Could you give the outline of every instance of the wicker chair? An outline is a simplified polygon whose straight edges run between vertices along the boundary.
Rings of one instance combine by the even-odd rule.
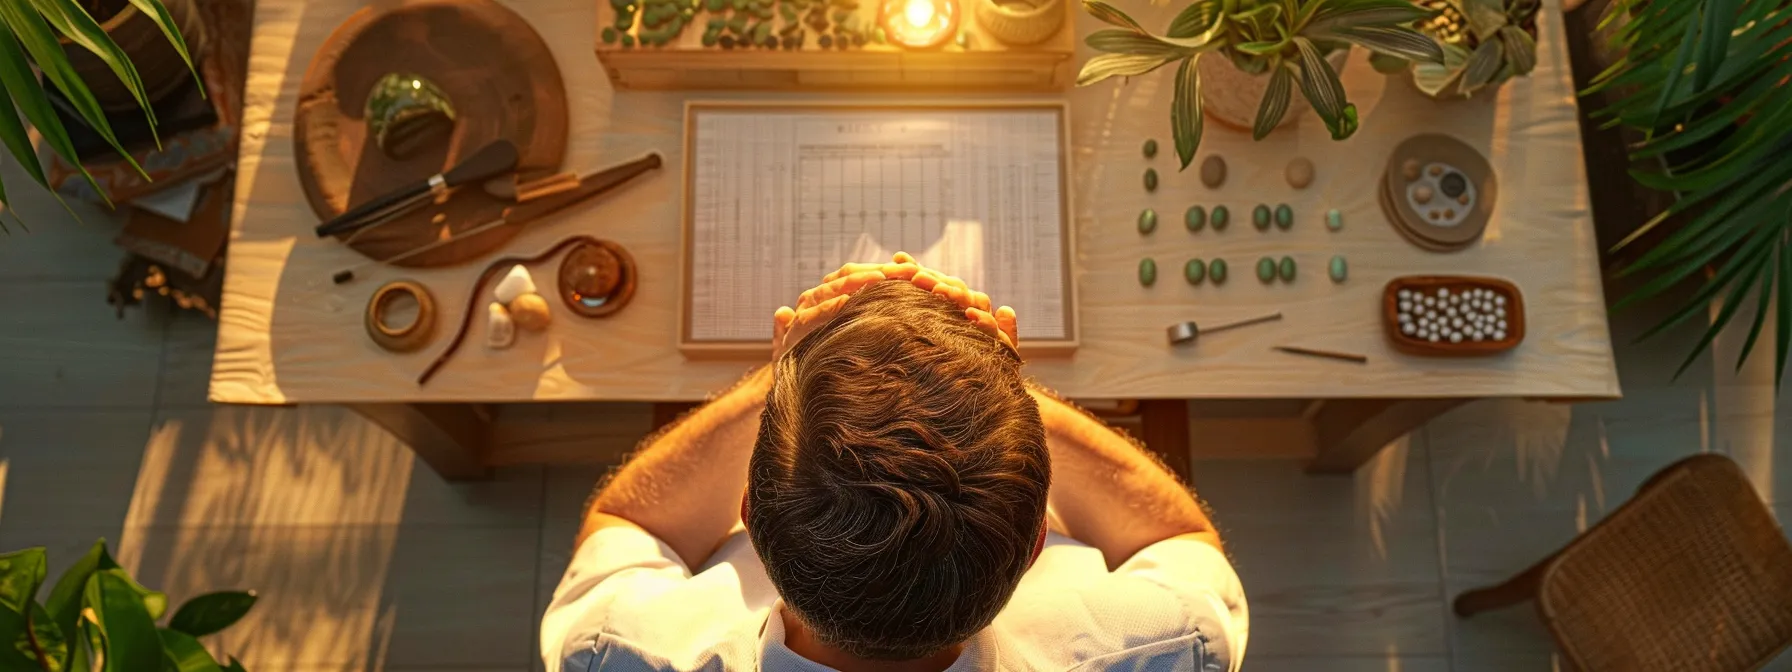
[[[1536,598],[1540,615],[1570,664],[1579,670],[1641,672],[1657,670],[1730,672],[1760,669],[1792,642],[1792,547],[1739,467],[1726,457],[1707,454],[1681,460],[1651,477],[1628,502],[1552,556],[1502,584],[1463,593],[1454,602],[1454,611],[1462,617]]]

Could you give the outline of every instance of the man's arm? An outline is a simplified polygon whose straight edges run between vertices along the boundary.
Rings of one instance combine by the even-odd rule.
[[[1192,538],[1220,548],[1220,538],[1194,496],[1170,472],[1117,432],[1038,387],[1029,385],[1029,391],[1038,403],[1052,460],[1052,485],[1048,499],[1067,535],[1101,550],[1111,569],[1118,566],[1149,545],[1175,537]]]
[[[704,562],[739,519],[741,498],[746,484],[747,469],[770,381],[770,367],[763,367],[748,375],[741,383],[681,419],[647,442],[592,498],[577,538],[578,545],[601,528],[634,524],[667,544],[692,570]]]

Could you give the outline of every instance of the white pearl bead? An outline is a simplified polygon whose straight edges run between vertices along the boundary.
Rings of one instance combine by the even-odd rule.
[[[1495,325],[1497,330],[1502,331],[1506,330],[1508,326],[1506,320],[1498,320]]]
[[[1449,319],[1450,325],[1455,328],[1461,328],[1463,325],[1463,320],[1458,317]]]
[[[1412,305],[1410,301],[1403,300],[1399,302],[1398,307],[1399,311],[1404,312],[1410,312],[1412,309]]]
[[[1416,329],[1413,324],[1409,323],[1405,323],[1401,325],[1401,329],[1402,333],[1407,335],[1411,335],[1415,333]]]
[[[1494,298],[1495,305],[1500,306],[1506,305],[1506,297],[1502,295],[1496,295]]]
[[[1503,308],[1495,308],[1494,314],[1499,318],[1506,318],[1506,310]]]
[[[1470,338],[1474,341],[1479,342],[1484,340],[1484,332],[1477,330],[1472,330],[1470,333]]]
[[[1437,333],[1433,332],[1427,336],[1427,341],[1434,343],[1439,342],[1440,338]]]
[[[1424,298],[1424,304],[1428,307],[1433,307],[1437,305],[1437,300],[1433,297],[1428,296]]]
[[[1459,315],[1459,312],[1457,308],[1453,306],[1445,308],[1445,313],[1451,317],[1455,317]]]
[[[1493,336],[1493,340],[1498,341],[1502,341],[1506,339],[1506,334],[1504,330],[1495,330]]]
[[[1400,289],[1397,294],[1398,298],[1402,300],[1406,300],[1411,298],[1412,294],[1411,290],[1407,289]]]
[[[1397,315],[1398,320],[1400,323],[1407,324],[1412,322],[1413,320],[1412,316],[1408,313],[1402,312]]]
[[[1458,343],[1462,342],[1463,338],[1462,334],[1459,332],[1453,332],[1450,336],[1450,343]]]
[[[1446,298],[1451,294],[1447,288],[1443,288],[1439,287],[1436,293],[1437,297],[1442,298]]]

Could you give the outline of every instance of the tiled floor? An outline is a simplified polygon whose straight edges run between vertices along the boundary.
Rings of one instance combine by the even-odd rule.
[[[203,401],[211,340],[206,322],[137,310],[118,322],[103,301],[103,280],[115,267],[110,228],[99,213],[83,209],[87,224],[69,223],[56,206],[17,189],[19,214],[38,224],[32,234],[0,237],[0,549],[47,545],[55,573],[97,538],[106,538],[143,582],[181,598],[210,589],[254,588],[263,598],[250,617],[211,643],[259,670],[529,670],[535,663],[535,622],[568,557],[579,505],[604,467],[511,467],[489,483],[449,486],[377,428],[338,409],[215,407]],[[1506,400],[1481,402],[1456,410],[1389,448],[1353,477],[1306,477],[1295,460],[1197,460],[1196,488],[1213,506],[1250,597],[1254,621],[1247,670],[1433,671],[1558,669],[1549,640],[1526,608],[1464,620],[1449,615],[1448,599],[1466,588],[1497,581],[1542,557],[1625,500],[1645,476],[1678,457],[1702,451],[1727,452],[1744,465],[1782,520],[1792,520],[1792,443],[1776,431],[1792,419],[1792,401],[1776,403],[1763,356],[1738,373],[1730,368],[1739,338],[1721,337],[1719,366],[1702,360],[1676,383],[1668,376],[1697,331],[1680,330],[1643,346],[1619,345],[1625,400],[1576,406]],[[639,433],[620,430],[593,453],[616,455]],[[1645,316],[1619,319],[1614,328],[1623,340],[1647,324]],[[10,165],[0,178],[21,185]]]

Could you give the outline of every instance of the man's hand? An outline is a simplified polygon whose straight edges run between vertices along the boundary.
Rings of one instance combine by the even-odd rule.
[[[773,358],[780,357],[804,337],[834,317],[850,295],[869,285],[885,280],[904,280],[953,302],[964,309],[967,318],[1011,348],[1018,347],[1016,315],[1012,308],[1005,306],[993,310],[987,294],[970,289],[962,279],[923,267],[909,253],[897,252],[890,263],[849,263],[824,277],[821,285],[806,291],[800,296],[796,307],[780,307],[774,314]]]

